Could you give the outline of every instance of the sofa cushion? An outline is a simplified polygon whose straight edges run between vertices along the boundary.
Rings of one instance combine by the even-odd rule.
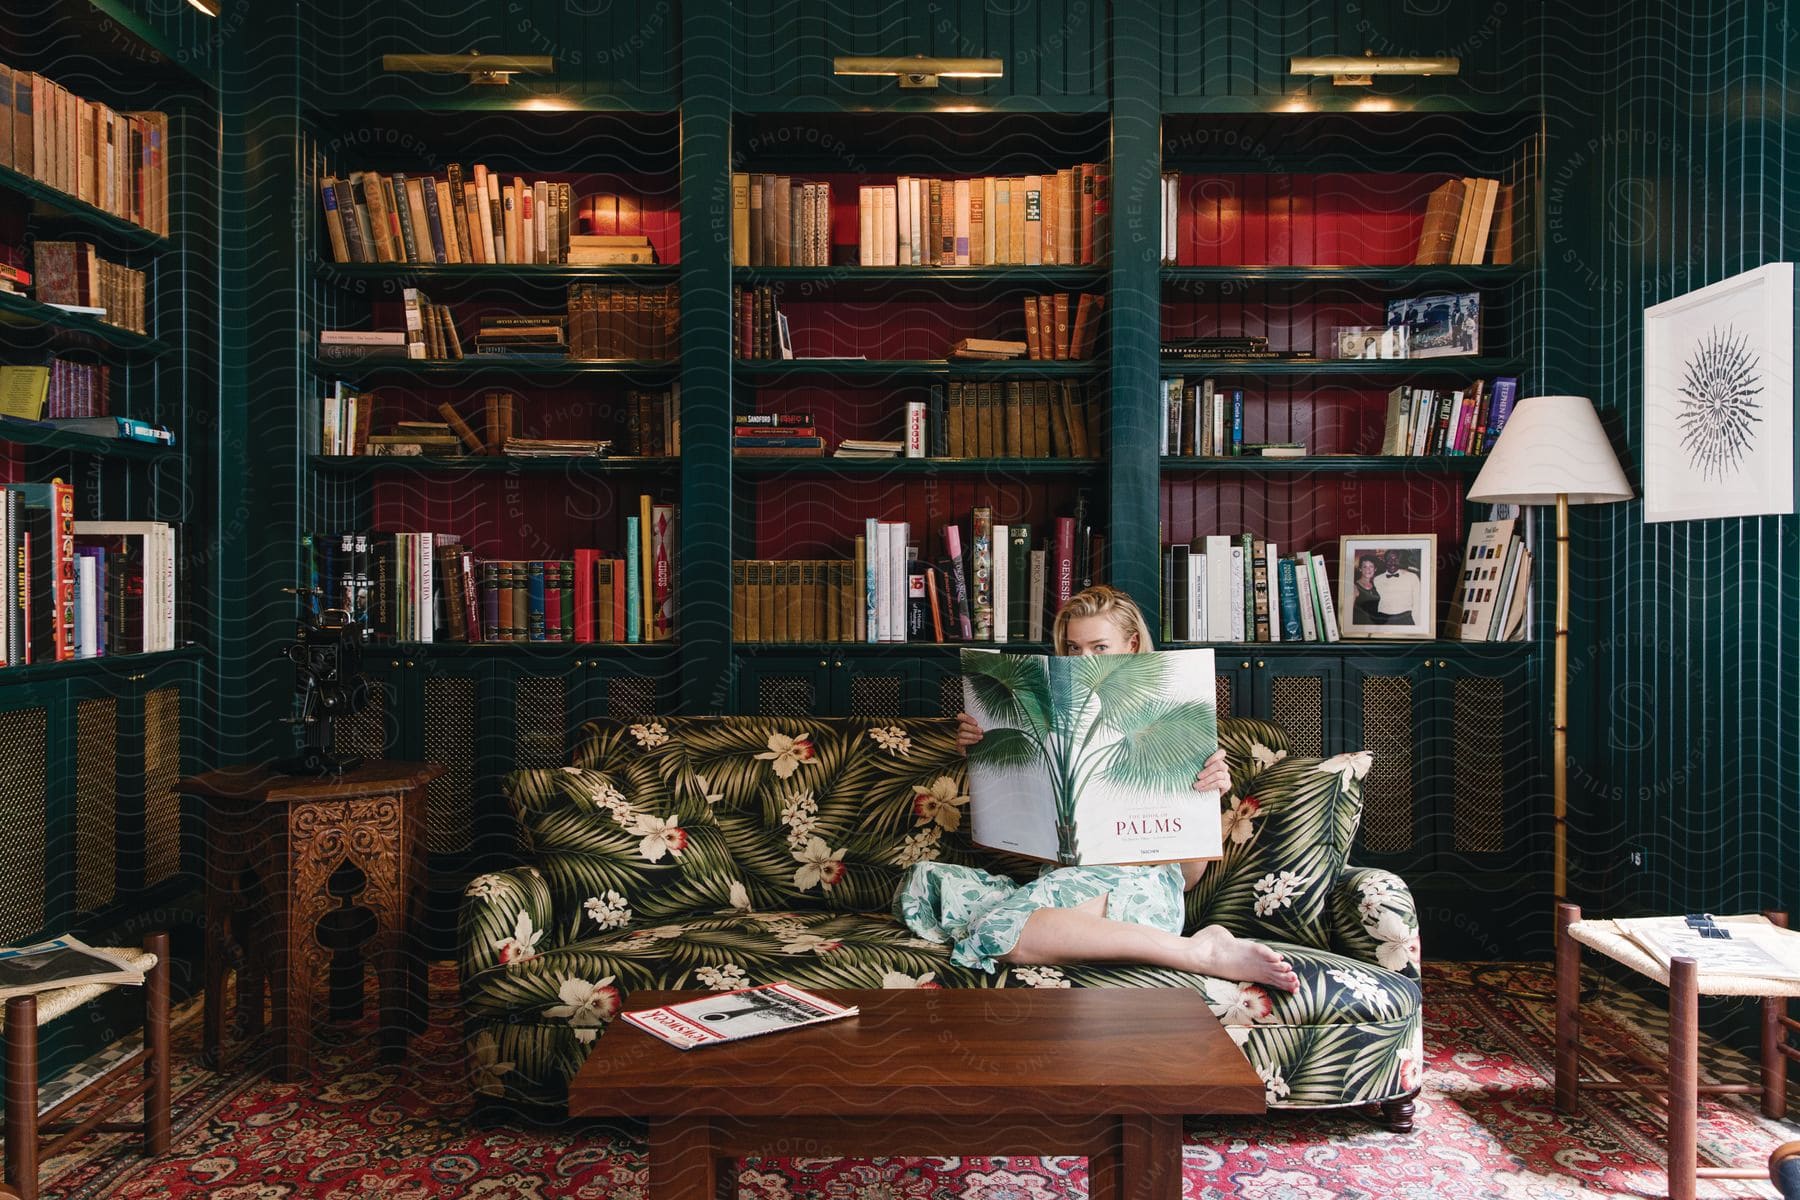
[[[1227,761],[1235,785],[1241,785],[1269,766],[1290,754],[1292,749],[1286,732],[1277,726],[1259,719],[1242,717],[1225,717],[1218,722],[1218,743],[1227,755]]]
[[[810,719],[737,716],[659,719],[651,722],[590,721],[582,727],[570,771],[587,771],[618,784],[635,812],[678,812],[683,821],[716,833],[721,854],[685,854],[672,864],[683,878],[678,893],[689,898],[688,913],[741,903],[761,909],[887,910],[905,868],[918,860],[983,861],[990,869],[1030,873],[1034,865],[977,852],[969,840],[964,759],[954,742],[954,723],[943,719]],[[652,913],[681,911],[660,901]]]
[[[1209,867],[1187,897],[1189,930],[1217,922],[1235,933],[1325,949],[1331,945],[1333,917],[1328,907],[1333,887],[1343,869],[1360,820],[1362,780],[1371,762],[1369,753],[1342,754],[1330,759],[1279,757],[1276,750],[1269,764],[1242,780],[1234,773],[1234,789],[1222,797],[1223,858]]]
[[[1004,968],[991,975],[949,962],[946,948],[916,938],[892,917],[802,910],[767,912],[732,910],[594,932],[574,942],[474,974],[464,985],[477,1072],[486,1071],[483,1087],[546,1100],[559,1095],[592,1042],[638,989],[718,990],[783,980],[811,988],[936,987],[1181,987],[1198,989],[1265,1079],[1270,1101],[1287,1107],[1330,1106],[1390,1098],[1416,1087],[1420,993],[1415,980],[1330,952],[1277,944],[1300,977],[1294,994],[1167,969],[1124,965]],[[607,1036],[638,1036],[627,1029]]]

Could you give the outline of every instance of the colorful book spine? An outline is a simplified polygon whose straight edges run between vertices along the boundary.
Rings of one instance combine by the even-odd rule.
[[[972,523],[973,593],[973,610],[974,638],[978,641],[992,640],[994,635],[993,544],[992,510],[986,506],[974,508]]]
[[[1292,560],[1283,558],[1277,564],[1280,605],[1282,641],[1303,641],[1303,623],[1300,609],[1301,601],[1295,564]]]
[[[634,515],[625,517],[626,606],[625,611],[625,642],[638,643],[643,640],[641,633],[642,593],[642,577],[640,555],[639,516]]]

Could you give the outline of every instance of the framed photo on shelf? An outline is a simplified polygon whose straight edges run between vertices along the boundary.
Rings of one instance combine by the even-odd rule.
[[[1441,294],[1389,301],[1387,307],[1387,326],[1406,326],[1408,336],[1407,357],[1418,358],[1479,355],[1481,351],[1480,334],[1480,293]]]
[[[1408,327],[1404,325],[1384,326],[1333,326],[1333,357],[1340,359],[1402,359],[1408,356]]]
[[[1644,520],[1652,522],[1794,513],[1793,263],[1770,263],[1650,307],[1644,310]]]
[[[1432,639],[1436,632],[1436,534],[1367,534],[1342,536],[1339,540],[1340,564],[1340,593],[1338,608],[1342,636],[1346,639]]]

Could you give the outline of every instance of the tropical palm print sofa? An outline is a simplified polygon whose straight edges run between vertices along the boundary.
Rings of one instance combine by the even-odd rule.
[[[1264,1080],[1271,1108],[1312,1108],[1381,1103],[1397,1128],[1408,1123],[1422,1068],[1419,949],[1412,897],[1391,873],[1345,866],[1360,816],[1367,753],[1322,760],[1294,757],[1280,729],[1240,717],[1219,722],[1235,785],[1222,806],[1225,855],[1188,895],[1189,930],[1211,923],[1278,945],[1300,977],[1296,994],[1165,969],[1128,965],[1004,968],[991,975],[951,963],[947,947],[917,938],[890,914],[890,902],[908,865],[929,859],[976,864],[1028,878],[1039,867],[974,848],[968,838],[963,764],[950,720],[796,719],[745,716],[588,723],[567,768],[514,772],[505,790],[519,827],[524,865],[478,877],[468,886],[460,924],[460,969],[467,1035],[479,1092],[534,1104],[556,1104],[591,1045],[636,989],[725,989],[782,979],[815,988],[1152,986],[1200,989]]]

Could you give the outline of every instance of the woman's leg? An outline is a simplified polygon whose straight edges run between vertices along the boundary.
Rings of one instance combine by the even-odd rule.
[[[1030,914],[1013,949],[1000,960],[1019,965],[1068,965],[1112,961],[1140,962],[1238,981],[1261,983],[1292,991],[1298,980],[1285,960],[1273,949],[1246,939],[1239,939],[1219,925],[1208,926],[1186,937],[1149,926],[1109,919],[1104,914],[1108,898],[1102,895],[1068,908],[1040,908]]]

